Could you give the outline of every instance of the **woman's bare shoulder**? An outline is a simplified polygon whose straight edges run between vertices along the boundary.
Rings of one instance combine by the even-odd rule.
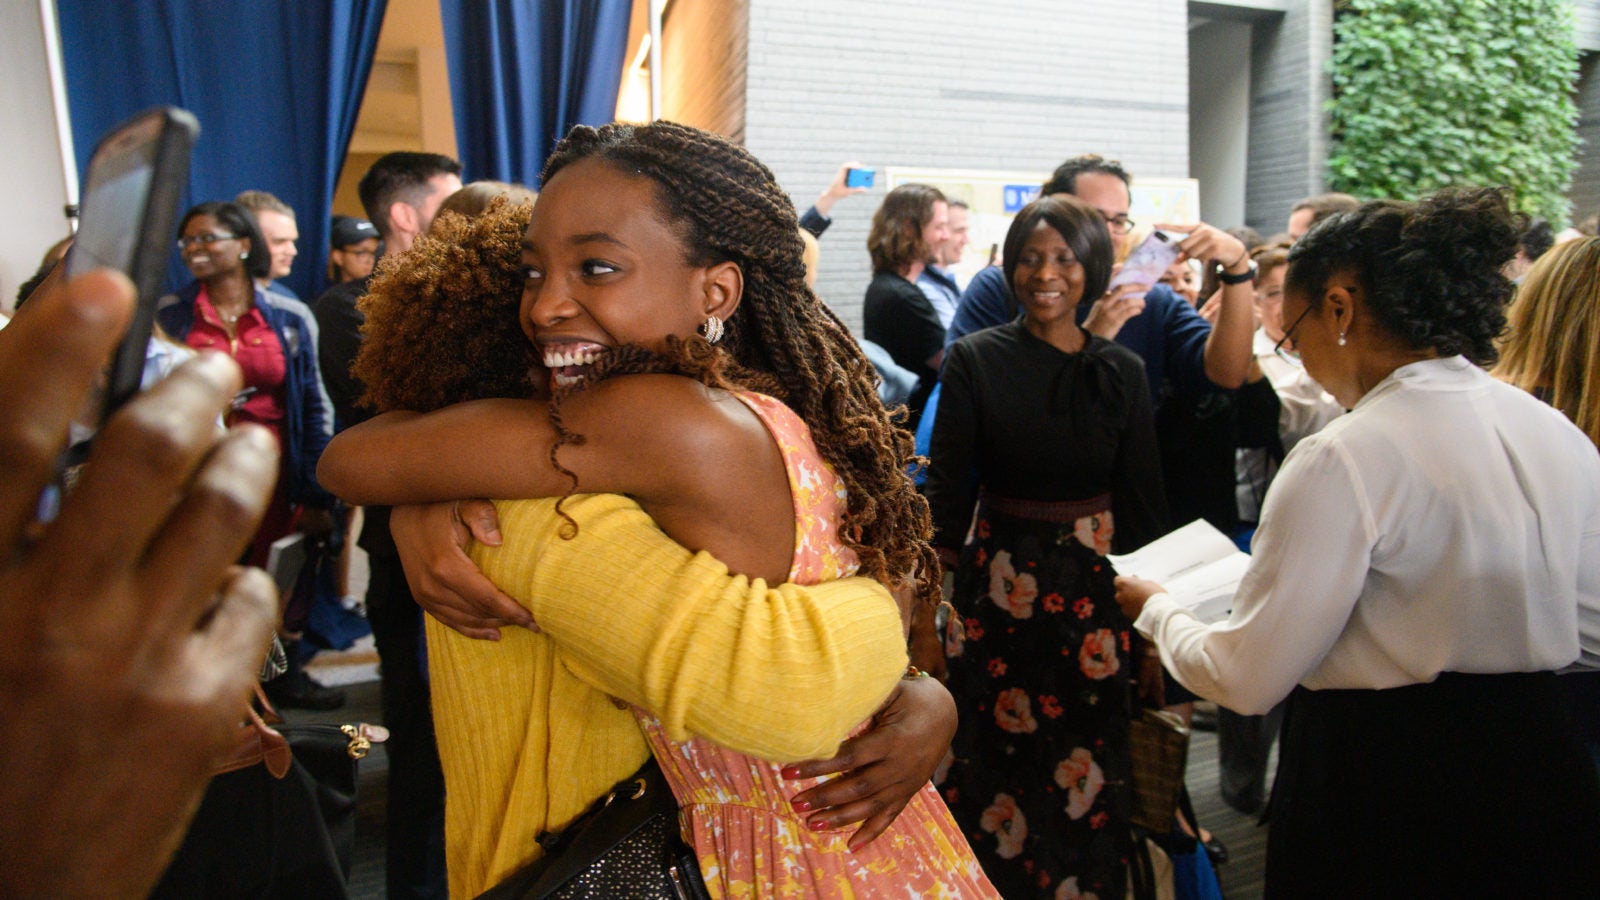
[[[581,434],[586,424],[600,427],[610,438],[629,442],[628,451],[649,456],[672,453],[717,457],[756,452],[772,443],[763,421],[742,401],[728,390],[711,387],[688,377],[669,374],[635,374],[610,378],[576,393],[562,403],[563,416],[573,431]]]

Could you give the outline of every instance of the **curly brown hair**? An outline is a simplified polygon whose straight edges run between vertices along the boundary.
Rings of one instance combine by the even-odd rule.
[[[471,218],[448,212],[438,215],[428,234],[420,236],[408,252],[384,257],[359,307],[366,316],[363,343],[351,371],[365,386],[364,403],[381,411],[400,410],[429,411],[469,399],[527,397],[533,392],[529,371],[537,361],[534,348],[518,324],[523,279],[520,269],[520,246],[533,206],[496,200],[484,214]]]
[[[930,545],[931,522],[926,501],[916,492],[908,471],[917,463],[911,434],[894,423],[877,395],[875,370],[840,321],[807,286],[795,207],[767,168],[746,150],[717,135],[672,122],[659,121],[648,125],[577,126],[563,139],[547,162],[540,181],[545,185],[565,167],[583,159],[596,159],[654,181],[661,208],[679,230],[686,258],[694,265],[736,261],[745,277],[743,297],[716,352],[700,338],[668,343],[666,353],[612,353],[595,375],[672,371],[726,386],[740,382],[784,400],[810,428],[819,452],[845,482],[849,500],[840,528],[841,537],[860,557],[863,573],[891,585],[915,577],[919,599],[931,605],[939,601],[939,567]],[[725,352],[737,366],[719,370],[716,360]]]
[[[933,186],[917,183],[908,183],[895,188],[888,193],[873,217],[867,243],[874,271],[897,272],[914,263],[925,261],[931,257],[932,249],[923,239],[923,230],[933,217],[935,202],[947,202],[944,194]]]

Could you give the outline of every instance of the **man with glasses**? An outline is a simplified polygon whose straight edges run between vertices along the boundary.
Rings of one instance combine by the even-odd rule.
[[[1077,308],[1078,322],[1091,332],[1130,348],[1145,361],[1153,403],[1159,405],[1164,379],[1181,391],[1203,390],[1213,386],[1232,389],[1242,384],[1249,368],[1254,321],[1248,291],[1223,292],[1215,327],[1165,285],[1125,285]],[[1043,194],[1071,194],[1097,210],[1106,220],[1120,259],[1135,223],[1129,218],[1131,177],[1118,162],[1091,154],[1068,159],[1041,188]],[[1016,313],[999,266],[991,266],[975,275],[963,295],[947,335],[947,344],[969,333],[1010,321]],[[1253,272],[1245,247],[1208,224],[1190,225],[1191,237],[1213,247],[1229,242],[1220,258],[1224,284],[1249,283]],[[1133,296],[1149,288],[1142,298]]]

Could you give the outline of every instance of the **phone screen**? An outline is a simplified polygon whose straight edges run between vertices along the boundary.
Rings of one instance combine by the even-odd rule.
[[[123,272],[135,285],[137,305],[128,330],[112,359],[100,405],[104,417],[139,391],[148,343],[153,327],[154,307],[161,293],[177,212],[178,198],[187,177],[190,153],[199,125],[188,112],[172,108],[157,108],[139,115],[117,127],[100,142],[91,158],[80,205],[79,230],[64,262],[64,273],[71,278],[101,267]]]
[[[72,278],[97,268],[110,268],[128,274],[131,270],[139,235],[139,225],[144,219],[153,174],[156,146],[153,141],[140,141],[123,148],[125,152],[111,154],[102,167],[91,163],[90,180],[82,198],[79,230],[66,260],[66,274]]]
[[[1108,290],[1123,284],[1133,283],[1154,285],[1179,256],[1178,239],[1161,231],[1154,232],[1129,255],[1122,267],[1109,283]]]
[[[874,186],[875,180],[875,170],[870,168],[852,168],[847,170],[845,186],[853,188],[869,188]]]

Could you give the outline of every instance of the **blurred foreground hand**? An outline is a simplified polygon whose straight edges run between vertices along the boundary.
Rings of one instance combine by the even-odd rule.
[[[131,316],[133,290],[122,276],[98,271],[69,282],[50,278],[0,334],[0,748],[0,897],[145,897],[184,835],[217,757],[231,745],[276,620],[276,588],[263,572],[233,566],[262,515],[279,468],[272,436],[255,427],[219,434],[217,421],[240,386],[239,370],[226,356],[206,355],[187,363],[110,419],[57,519],[43,527],[31,521],[76,417]]]

